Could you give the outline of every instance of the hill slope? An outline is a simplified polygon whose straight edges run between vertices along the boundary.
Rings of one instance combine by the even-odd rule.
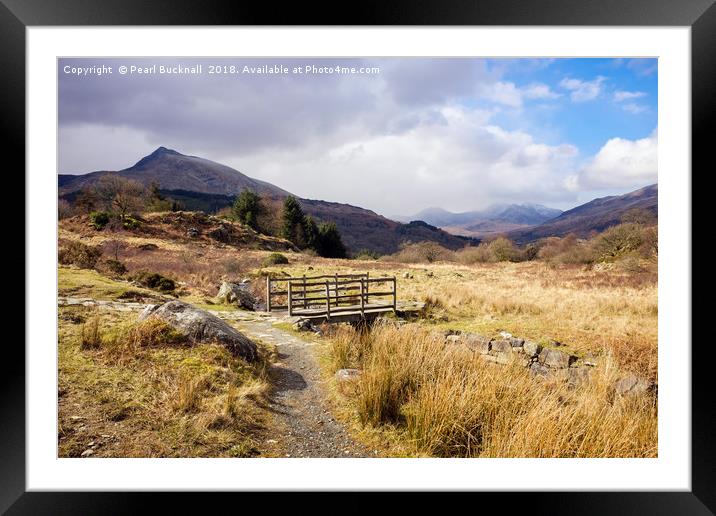
[[[550,236],[563,236],[573,233],[580,237],[587,237],[591,231],[601,231],[620,222],[623,215],[628,211],[634,209],[644,209],[658,217],[658,185],[654,184],[620,196],[611,196],[595,199],[589,202],[564,212],[559,216],[540,225],[524,229],[520,229],[510,232],[506,235],[517,243],[524,243]]]
[[[71,202],[80,189],[94,183],[103,175],[111,173],[149,185],[154,182],[159,184],[161,190],[165,195],[181,202],[187,209],[214,212],[231,205],[236,195],[245,189],[249,189],[261,195],[276,199],[282,199],[291,194],[275,185],[249,177],[227,166],[195,156],[188,156],[164,147],[160,147],[151,154],[141,159],[133,166],[117,172],[99,171],[81,175],[58,175],[59,196]],[[353,253],[365,249],[385,254],[396,252],[404,242],[433,241],[451,249],[458,249],[468,244],[471,240],[452,235],[436,227],[423,225],[403,224],[388,219],[370,210],[342,203],[298,198],[305,213],[311,215],[319,222],[331,221],[335,222],[349,251]]]

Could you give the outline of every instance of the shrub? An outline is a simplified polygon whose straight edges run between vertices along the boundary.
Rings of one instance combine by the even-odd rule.
[[[607,229],[594,239],[593,246],[595,257],[600,261],[613,261],[618,258],[639,248],[643,243],[642,229],[640,225],[633,223],[624,223]]]
[[[416,243],[405,243],[401,245],[401,249],[391,257],[393,260],[404,263],[432,263],[438,261],[447,261],[453,259],[453,252],[445,248],[434,242],[427,241]]]
[[[492,241],[487,246],[489,251],[492,255],[494,261],[498,262],[507,261],[514,261],[518,255],[518,251],[512,242],[508,238],[500,237]]]
[[[86,245],[76,241],[70,241],[59,249],[58,256],[59,263],[65,265],[74,265],[80,268],[91,269],[95,267],[101,255],[101,251],[99,248]]]
[[[100,347],[102,343],[102,337],[100,329],[99,318],[95,316],[83,323],[80,332],[80,348],[84,350],[91,349],[96,349]]]
[[[590,242],[578,239],[575,234],[570,234],[562,238],[556,237],[550,237],[542,240],[538,245],[539,249],[537,253],[537,257],[547,261],[552,264],[588,264],[594,262],[594,253]]]
[[[643,229],[642,234],[642,242],[639,248],[640,253],[647,258],[658,256],[658,226],[652,226]]]
[[[141,271],[134,274],[131,279],[137,282],[141,285],[148,288],[165,292],[171,292],[177,287],[173,280],[158,273],[154,273],[145,271]]]
[[[482,243],[477,246],[471,246],[463,248],[455,253],[456,260],[461,263],[466,264],[484,263],[493,261],[493,257],[486,243]]]
[[[264,263],[264,266],[278,265],[283,264],[288,264],[289,262],[288,258],[284,255],[280,253],[274,252],[267,256],[263,263]]]
[[[110,221],[110,213],[101,211],[99,212],[94,211],[89,214],[90,224],[94,229],[98,230],[102,230]]]
[[[129,215],[125,215],[123,219],[121,219],[122,223],[122,227],[125,229],[136,229],[141,226],[141,222],[139,219]]]
[[[122,275],[126,273],[127,269],[125,265],[120,261],[113,259],[107,259],[100,262],[101,269],[115,275]]]
[[[379,259],[381,255],[378,252],[366,249],[361,249],[354,257],[355,259],[360,260],[375,260]]]

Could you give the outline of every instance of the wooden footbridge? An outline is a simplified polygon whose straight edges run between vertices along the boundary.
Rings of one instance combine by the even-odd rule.
[[[278,278],[267,278],[266,291],[266,303],[267,311],[287,311],[289,316],[319,321],[343,322],[374,318],[379,315],[399,310],[397,299],[397,285],[395,277],[370,277],[368,272],[358,274],[342,274]]]

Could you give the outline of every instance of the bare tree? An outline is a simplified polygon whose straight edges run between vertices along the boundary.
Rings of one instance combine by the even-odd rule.
[[[136,181],[126,179],[116,175],[109,174],[101,177],[94,186],[93,190],[99,202],[106,210],[118,213],[121,221],[124,221],[127,215],[133,212],[141,210],[145,204],[145,189],[142,184]]]

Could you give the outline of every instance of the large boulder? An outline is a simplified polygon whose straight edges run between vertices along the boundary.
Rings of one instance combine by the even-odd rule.
[[[205,311],[183,302],[177,300],[173,300],[160,305],[149,305],[139,316],[140,321],[152,318],[160,319],[170,325],[177,331],[183,334],[190,340],[197,343],[219,343],[225,346],[233,355],[240,356],[250,361],[258,359],[258,352],[255,343],[238,331],[217,317]]]
[[[263,310],[263,303],[254,296],[249,289],[250,283],[246,281],[240,283],[226,282],[222,282],[217,295],[217,300],[222,303],[229,304],[233,304],[249,310]]]

